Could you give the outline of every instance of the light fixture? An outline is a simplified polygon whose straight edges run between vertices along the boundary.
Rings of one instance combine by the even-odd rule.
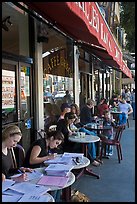
[[[48,43],[49,40],[48,33],[46,26],[42,23],[41,23],[39,24],[38,25],[38,32],[37,41],[38,43],[43,42]]]
[[[13,25],[10,19],[10,16],[6,17],[3,21],[2,19],[2,27],[5,31],[9,31],[9,28]]]

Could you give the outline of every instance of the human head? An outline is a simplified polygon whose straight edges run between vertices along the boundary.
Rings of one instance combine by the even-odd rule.
[[[95,103],[96,102],[91,99],[89,97],[87,100],[87,103],[85,104],[89,105],[87,106],[91,108],[94,107]]]
[[[75,120],[76,118],[74,113],[70,112],[69,112],[65,114],[64,118],[66,123],[68,124],[72,124]]]
[[[108,102],[106,98],[102,98],[100,103],[103,104],[107,104]]]
[[[104,114],[104,118],[108,119],[109,117],[110,119],[110,112],[107,110],[106,110],[102,113]]]
[[[69,90],[66,90],[66,95],[70,94],[69,93]]]
[[[75,104],[71,104],[71,112],[77,115],[78,117],[79,113],[79,109],[78,105],[74,103]]]
[[[124,98],[123,98],[119,101],[123,104],[127,103],[126,102],[126,99]]]
[[[11,125],[7,127],[3,130],[2,135],[2,141],[8,149],[9,148],[15,147],[20,140],[22,136],[22,135],[21,131],[19,127],[15,125]]]
[[[66,113],[71,111],[71,108],[69,104],[67,103],[63,103],[60,108],[61,108],[61,112],[65,112]]]
[[[117,95],[113,95],[112,98],[113,100],[117,100]]]
[[[52,149],[57,148],[64,140],[64,136],[62,132],[60,131],[49,131],[48,133],[47,131],[46,138],[48,141],[48,146]]]

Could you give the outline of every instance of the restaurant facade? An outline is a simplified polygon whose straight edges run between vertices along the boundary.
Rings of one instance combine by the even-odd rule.
[[[47,113],[47,104],[51,103],[55,103],[59,106],[66,90],[70,92],[72,99],[80,108],[84,102],[89,97],[93,99],[98,103],[101,97],[112,98],[113,83],[112,72],[116,69],[119,73],[123,73],[132,79],[131,73],[122,58],[122,54],[107,24],[104,19],[96,2],[33,2],[19,3],[3,2],[2,5],[2,129],[11,124],[18,124],[23,133],[22,145],[27,149],[33,140],[37,137],[36,130],[44,127],[44,119]]]

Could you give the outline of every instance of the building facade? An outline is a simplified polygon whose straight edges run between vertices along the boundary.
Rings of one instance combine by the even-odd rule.
[[[39,5],[31,3],[19,3],[3,2],[2,5],[2,129],[8,125],[13,123],[19,125],[24,135],[21,142],[27,151],[30,145],[38,136],[35,131],[44,127],[45,120],[50,113],[49,104],[56,105],[56,114],[60,114],[60,106],[63,102],[63,98],[66,90],[69,90],[72,101],[81,107],[88,98],[93,98],[98,103],[101,97],[111,98],[113,89],[121,89],[115,85],[119,86],[119,73],[124,72],[129,77],[131,76],[127,67],[121,63],[119,66],[119,62],[122,58],[121,53],[106,22],[103,17],[96,1],[91,4],[88,2],[83,3],[79,2],[68,2],[51,4],[47,3],[39,2]],[[113,74],[115,68],[115,84],[113,81],[114,76]],[[62,14],[60,19],[58,15],[59,11]],[[71,7],[76,12],[70,12]],[[36,9],[35,5],[39,6],[39,10]],[[58,10],[55,11],[56,6],[58,6]],[[91,13],[95,16],[90,17]],[[102,28],[102,32],[98,29]],[[78,16],[80,12],[80,19]],[[42,14],[44,10],[44,16]]]

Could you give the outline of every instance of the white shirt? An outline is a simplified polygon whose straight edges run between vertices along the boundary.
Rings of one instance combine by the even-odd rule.
[[[132,108],[131,104],[127,103],[119,103],[118,108],[119,111],[126,113],[127,119],[128,117],[128,112],[131,110],[129,109],[133,109]]]

